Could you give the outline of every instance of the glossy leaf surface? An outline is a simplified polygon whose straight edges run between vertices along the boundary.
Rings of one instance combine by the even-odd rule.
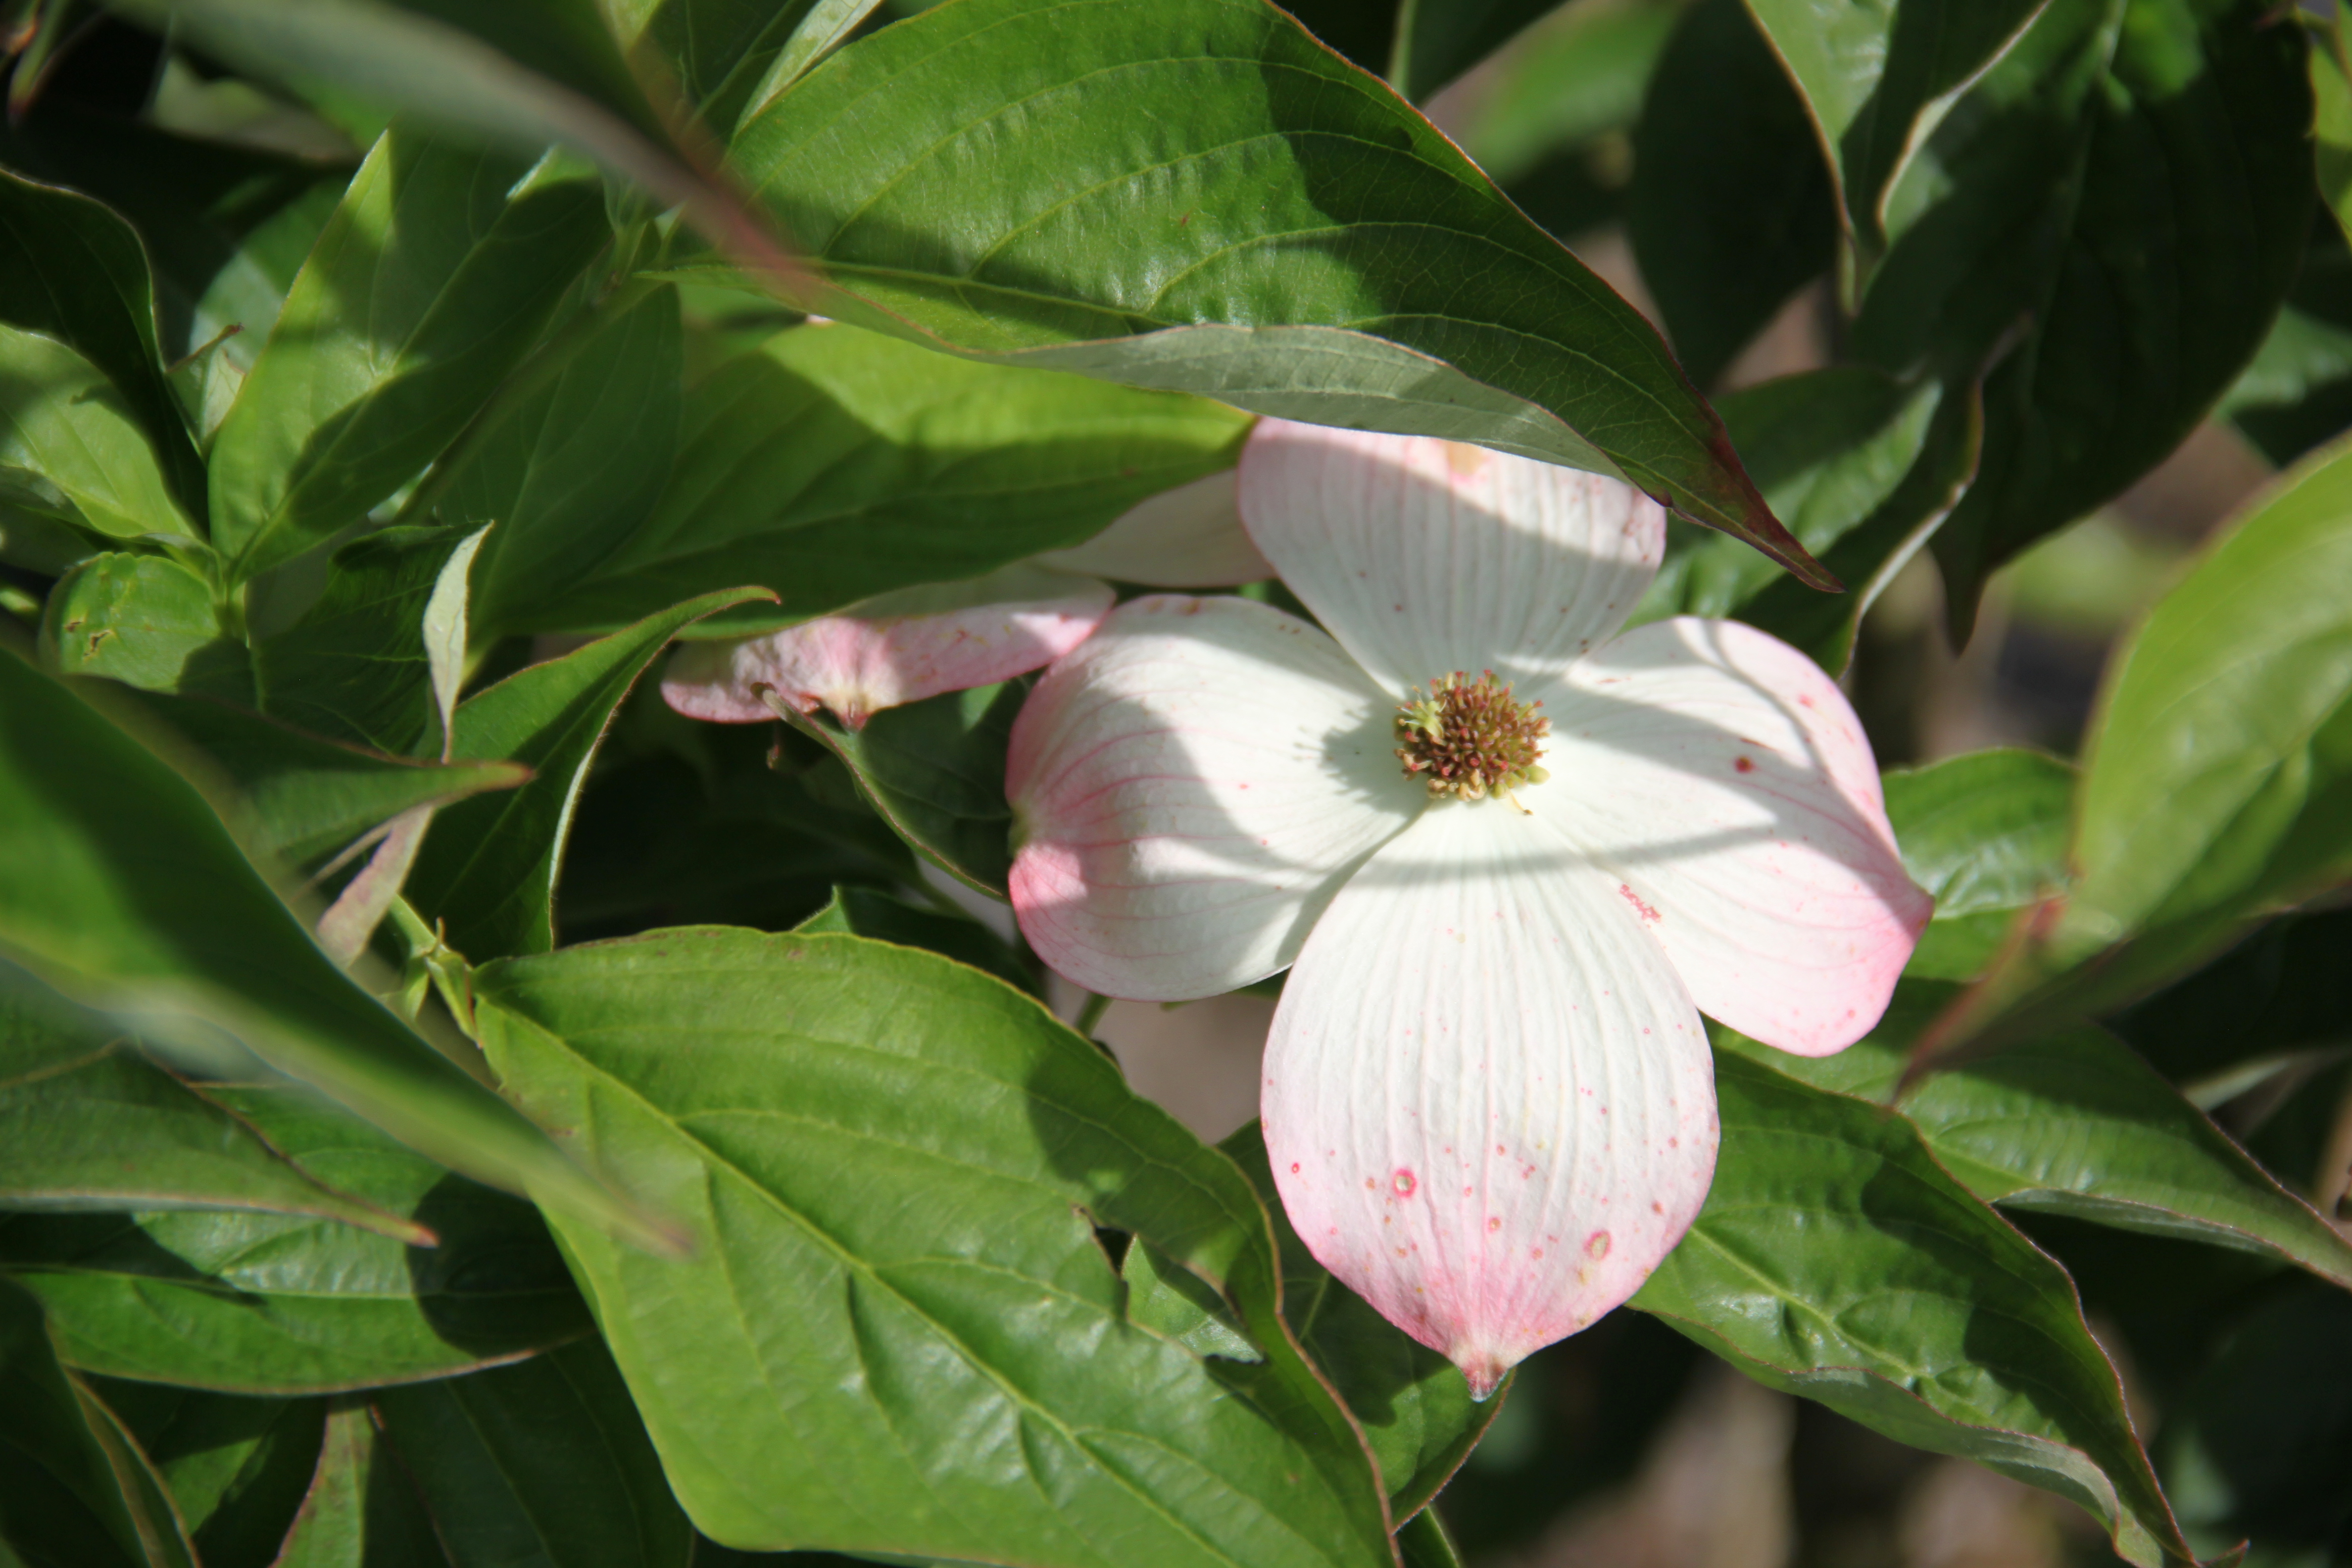
[[[575,180],[518,185],[526,163],[398,130],[378,142],[327,224],[217,437],[210,463],[214,536],[243,576],[293,557],[356,521],[415,474],[452,438],[527,352],[561,299],[610,236],[595,186]]]
[[[509,1106],[434,1049],[334,965],[249,861],[195,789],[61,687],[13,658],[0,654],[0,951],[80,1001],[140,1024],[157,1043],[218,1059],[224,1033],[275,1068],[304,1080],[450,1168],[533,1191],[534,1196],[647,1236],[655,1234],[629,1205],[582,1170]]]
[[[1742,1058],[1717,1053],[1717,1081],[1724,1139],[1715,1182],[1698,1221],[1633,1300],[1768,1384],[1804,1394],[1912,1446],[1961,1455],[2079,1502],[2103,1520],[2125,1558],[2147,1566],[2189,1556],[2123,1405],[2121,1383],[2086,1329],[2067,1276],[1942,1170],[1912,1128],[1874,1107],[1804,1085]]]
[[[740,1549],[812,1547],[969,1558],[1012,1539],[1033,1563],[1388,1563],[1387,1517],[1362,1440],[1280,1325],[1277,1268],[1262,1209],[1241,1173],[1122,1085],[1108,1059],[1016,991],[940,959],[841,936],[782,937],[702,927],[490,965],[477,975],[485,1044],[508,1091],[692,1219],[693,1260],[663,1264],[568,1225],[562,1236],[680,1500],[703,1532]],[[1131,1229],[1227,1295],[1268,1354],[1258,1366],[1210,1361],[1130,1323],[1093,1225]],[[1066,1358],[1072,1343],[1087,1346],[1083,1375]]]
[[[477,961],[507,954],[549,951],[552,946],[555,884],[573,805],[612,715],[646,668],[680,629],[700,616],[761,595],[757,589],[738,589],[692,600],[545,664],[530,667],[466,700],[457,710],[453,756],[463,761],[500,761],[530,767],[533,777],[519,790],[461,803],[439,814],[407,883],[409,899],[422,912],[446,919],[448,944]]]
[[[1233,466],[1250,421],[1234,409],[1198,398],[1110,387],[1079,377],[953,361],[876,333],[835,326],[793,328],[721,363],[687,389],[675,468],[653,510],[623,535],[566,530],[540,547],[574,552],[583,565],[558,593],[546,586],[509,618],[521,626],[588,628],[621,624],[691,595],[749,581],[771,588],[777,604],[715,619],[701,636],[787,625],[900,586],[977,576],[1040,551],[1078,543],[1148,498]]]
[[[1004,900],[1011,860],[1012,809],[1004,795],[1004,768],[1012,725],[1028,691],[1026,679],[935,697],[877,713],[860,731],[851,731],[824,713],[785,715],[794,726],[821,742],[846,766],[866,800],[915,853],[977,890]]]
[[[105,1374],[240,1394],[294,1394],[326,1393],[442,1376],[528,1354],[588,1332],[589,1319],[543,1224],[530,1205],[449,1173],[331,1108],[305,1104],[294,1091],[220,1089],[215,1092],[319,1177],[430,1232],[436,1245],[421,1246],[301,1215],[184,1212],[77,1216],[20,1215],[0,1226],[0,1259],[47,1304],[62,1352],[72,1363]]]
[[[1617,469],[1688,513],[1809,570],[1723,445],[1718,424],[1632,308],[1513,209],[1464,156],[1381,86],[1319,47],[1278,10],[1244,0],[1174,0],[1147,7],[989,0],[929,11],[843,50],[743,126],[731,149],[736,166],[838,291],[816,306],[828,315],[889,325],[971,354],[1016,355],[1112,379],[1203,392],[1259,413],[1474,438],[1579,466]],[[1189,335],[1302,328],[1337,329],[1366,348],[1317,358],[1286,352],[1287,387],[1264,390],[1195,357]],[[1437,387],[1445,414],[1432,418],[1395,394],[1399,366],[1416,357],[1475,385]],[[1467,310],[1454,281],[1475,276],[1487,306]],[[1483,387],[1496,414],[1465,419],[1462,403]]]
[[[1892,771],[1883,779],[1887,811],[1909,876],[1937,900],[1934,916],[1905,971],[1913,977],[1966,980],[1984,973],[2023,910],[2064,889],[2071,876],[2067,859],[2076,770],[2060,759],[2025,750],[1994,749],[1961,755],[1921,769]]]

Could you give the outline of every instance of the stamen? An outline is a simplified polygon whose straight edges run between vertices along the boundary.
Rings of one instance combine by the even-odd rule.
[[[1465,671],[1429,680],[1430,695],[1412,694],[1399,709],[1393,726],[1400,743],[1394,752],[1408,776],[1424,779],[1432,795],[1473,800],[1500,795],[1523,813],[1530,815],[1511,792],[1518,786],[1545,782],[1549,773],[1538,764],[1541,740],[1549,731],[1549,721],[1536,712],[1542,703],[1520,703],[1489,669],[1473,682]]]

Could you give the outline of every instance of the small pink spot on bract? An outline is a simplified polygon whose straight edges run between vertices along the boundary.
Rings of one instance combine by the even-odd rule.
[[[1487,1222],[1486,1228],[1490,1234],[1500,1231],[1502,1223],[1499,1217],[1490,1216]]]
[[[1743,755],[1737,758],[1734,764],[1736,771],[1746,773],[1753,771],[1755,764],[1752,759]]]
[[[1621,884],[1620,892],[1642,920],[1649,923],[1658,923],[1661,918],[1657,910],[1648,904],[1626,884]]]
[[[1588,1237],[1584,1249],[1587,1255],[1595,1261],[1604,1258],[1608,1255],[1612,1243],[1611,1234],[1605,1230],[1596,1230]]]
[[[1302,1168],[1300,1163],[1295,1162],[1291,1164],[1290,1170],[1294,1173],[1299,1173]]]
[[[1410,1197],[1417,1188],[1417,1180],[1411,1169],[1400,1167],[1395,1172],[1392,1180],[1392,1186],[1398,1195]]]

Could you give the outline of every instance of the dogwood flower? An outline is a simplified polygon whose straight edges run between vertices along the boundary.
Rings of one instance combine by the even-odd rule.
[[[823,705],[856,731],[877,711],[939,694],[1001,681],[1043,667],[1081,643],[1109,612],[1116,595],[1104,578],[1158,586],[1227,586],[1273,575],[1250,542],[1234,510],[1235,475],[1228,469],[1151,498],[1131,509],[1092,539],[1072,548],[1043,553],[977,578],[891,592],[778,632],[751,638],[686,643],[666,668],[660,689],[671,707],[689,717],[721,722],[756,722],[774,719],[769,698],[805,714]]]
[[[1409,1334],[1454,1359],[1483,1398],[1515,1363],[1626,1300],[1685,1233],[1710,1185],[1718,1135],[1710,1056],[1699,1013],[1801,1056],[1838,1051],[1874,1024],[1931,909],[1897,860],[1869,746],[1837,687],[1801,653],[1744,624],[1675,617],[1613,637],[1660,565],[1664,513],[1624,482],[1454,444],[1265,421],[1244,448],[1237,504],[1254,542],[1327,630],[1242,598],[1159,595],[1126,603],[1044,677],[1015,722],[1007,774],[1018,848],[1010,889],[1022,930],[1046,963],[1085,988],[1125,999],[1173,1000],[1214,994],[1291,967],[1266,1044],[1261,1094],[1265,1138],[1282,1204],[1316,1258]]]

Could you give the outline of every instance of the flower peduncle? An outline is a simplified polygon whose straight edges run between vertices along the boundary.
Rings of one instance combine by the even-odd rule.
[[[1394,752],[1408,777],[1423,778],[1432,795],[1473,800],[1499,795],[1519,805],[1511,792],[1521,785],[1544,782],[1549,774],[1538,763],[1549,721],[1536,711],[1542,704],[1517,702],[1507,683],[1498,683],[1490,669],[1474,682],[1463,670],[1429,680],[1429,695],[1412,694],[1400,707],[1393,725],[1399,743]]]

